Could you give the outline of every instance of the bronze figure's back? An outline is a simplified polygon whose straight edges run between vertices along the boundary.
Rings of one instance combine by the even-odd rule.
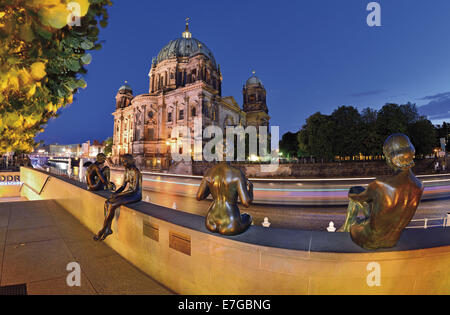
[[[253,200],[253,185],[240,170],[226,163],[222,163],[209,170],[204,177],[197,195],[197,200],[204,200],[211,194],[213,198],[213,202],[210,207],[206,220],[206,226],[211,232],[218,233],[225,235],[235,235],[243,233],[248,229],[252,222],[252,218],[247,214],[241,215],[237,204],[239,198],[245,207],[249,207]]]

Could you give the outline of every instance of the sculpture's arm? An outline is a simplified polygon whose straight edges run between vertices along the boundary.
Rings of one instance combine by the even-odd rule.
[[[94,169],[94,171],[100,180],[104,185],[108,185],[108,181],[107,180],[104,176],[99,166],[97,164]]]
[[[197,200],[200,201],[205,199],[209,196],[210,192],[208,182],[204,179],[203,179],[200,186],[198,191],[197,194]]]
[[[117,196],[125,190],[127,185],[128,184],[126,171],[125,170],[124,179],[123,177],[123,182],[122,186],[113,193],[113,196]]]
[[[248,190],[249,196],[251,201],[250,202],[252,203],[254,199],[253,187],[253,183],[251,181],[247,180]]]
[[[116,197],[133,196],[137,194],[141,190],[142,180],[142,174],[136,169],[132,169],[128,171],[131,172],[133,176],[134,180],[130,181],[135,185],[131,184],[130,184],[131,188],[131,189],[125,192],[116,193]],[[128,180],[128,184],[129,183],[131,182]]]
[[[350,199],[356,202],[364,202],[368,203],[372,201],[373,199],[374,194],[376,190],[376,185],[377,187],[376,181],[369,184],[369,185],[366,190],[365,190],[361,193],[357,194],[355,193],[349,193],[348,195],[349,199]]]
[[[237,185],[239,197],[241,201],[241,202],[245,207],[249,207],[253,201],[253,185],[243,176],[238,179]],[[247,188],[247,184],[249,188],[248,190]]]

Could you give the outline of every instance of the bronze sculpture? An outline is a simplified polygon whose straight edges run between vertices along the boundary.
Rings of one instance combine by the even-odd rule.
[[[338,231],[343,232],[349,232],[353,241],[360,246],[369,250],[395,247],[404,229],[411,221],[417,209],[424,191],[423,184],[416,178],[411,169],[414,165],[415,149],[406,135],[400,134],[394,134],[386,140],[383,150],[387,163],[395,172],[394,176],[375,180],[365,189],[361,187],[355,187],[350,190],[349,197],[350,201],[345,225]],[[365,219],[359,221],[357,217],[360,210],[364,211]]]
[[[116,192],[114,192],[110,198],[105,201],[105,213],[106,215],[103,227],[94,238],[95,241],[102,241],[104,240],[113,233],[111,227],[115,214],[116,209],[121,206],[138,202],[142,200],[142,175],[135,165],[134,158],[128,154],[122,157],[122,162],[125,168],[123,184]]]
[[[110,168],[107,166],[103,166],[106,161],[106,155],[102,153],[97,155],[96,162],[90,165],[87,170],[86,175],[86,180],[89,191],[99,191],[107,189],[111,190],[115,190],[115,186],[110,180]]]
[[[213,198],[213,202],[209,209],[206,221],[206,226],[209,231],[223,235],[232,236],[240,234],[246,231],[252,223],[252,219],[250,215],[246,214],[241,215],[237,204],[239,198],[245,207],[249,207],[253,201],[253,185],[240,170],[232,166],[225,162],[222,162],[208,171],[203,179],[197,194],[197,200],[204,200],[211,194]]]

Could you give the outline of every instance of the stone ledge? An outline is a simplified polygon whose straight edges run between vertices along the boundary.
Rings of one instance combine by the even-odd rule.
[[[245,234],[235,237],[225,237],[210,233],[205,229],[203,217],[181,212],[147,203],[142,202],[134,205],[121,207],[113,224],[114,233],[105,243],[127,260],[159,282],[179,294],[381,294],[426,294],[430,292],[450,293],[450,236],[450,229],[411,230],[405,232],[396,248],[374,252],[363,250],[353,243],[348,234],[279,229],[266,229],[254,226]],[[53,174],[51,179],[40,196],[25,186],[21,192],[31,200],[53,199],[94,233],[101,227],[104,218],[103,207],[107,192],[93,193],[86,190],[84,185]],[[38,191],[49,174],[28,168],[21,168],[28,185]],[[378,262],[382,269],[382,287],[376,288],[367,286],[368,264]],[[144,234],[144,223],[158,226],[158,242]],[[175,234],[189,239],[189,253],[187,241],[174,247],[184,251],[171,248],[171,236]]]

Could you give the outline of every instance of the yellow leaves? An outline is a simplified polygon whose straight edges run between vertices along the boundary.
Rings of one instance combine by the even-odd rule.
[[[21,86],[24,87],[28,85],[33,82],[33,78],[27,70],[23,69],[22,69],[18,71],[18,75],[20,83]]]
[[[23,27],[21,27],[19,35],[20,39],[21,39],[26,42],[32,42],[35,37],[31,27],[32,26],[27,24]]]
[[[2,19],[6,14],[6,12],[0,12],[0,19]],[[0,22],[0,28],[2,28],[6,25]]]
[[[57,29],[60,29],[67,25],[70,20],[70,16],[82,17],[86,15],[89,9],[90,5],[89,0],[72,0],[68,1],[62,0],[33,0],[31,5],[40,9],[39,14],[41,21],[44,25],[50,26]]]
[[[81,17],[85,16],[87,13],[89,9],[90,4],[88,0],[75,0],[72,2],[76,2],[80,5],[81,13]]]
[[[36,92],[37,85],[35,84],[33,84],[27,93],[27,97],[31,98]]]
[[[58,110],[60,106],[61,105],[50,103],[48,105],[47,103],[46,109],[48,112],[53,113],[57,113]]]
[[[8,82],[7,84],[9,88],[13,90],[18,91],[20,87],[19,80],[18,76],[17,75],[13,73],[13,74],[8,76]]]
[[[27,115],[29,116],[25,117],[25,126],[23,127],[28,127],[28,128],[36,124],[39,121],[36,119],[37,118],[31,115]]]
[[[69,13],[65,4],[59,3],[52,6],[46,6],[42,8],[39,12],[40,19],[43,24],[58,29],[60,29],[66,26]]]
[[[2,11],[0,13],[0,19],[2,19],[6,14],[6,12]],[[0,22],[0,27],[4,27],[4,24]]]
[[[32,76],[34,80],[39,81],[46,76],[45,65],[43,62],[36,62],[31,65],[31,76]]]

